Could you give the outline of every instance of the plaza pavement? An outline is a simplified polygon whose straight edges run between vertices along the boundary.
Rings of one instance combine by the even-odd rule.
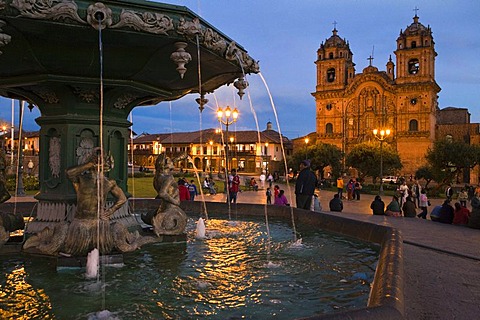
[[[346,216],[352,219],[383,225],[387,225],[399,229],[402,233],[404,242],[405,300],[405,318],[413,320],[442,319],[480,319],[480,230],[473,229],[466,227],[447,225],[417,218],[400,218],[381,216],[375,216],[371,214],[370,204],[373,200],[374,195],[361,195],[361,201],[344,201],[344,210],[340,213],[328,211],[328,202],[333,196],[334,192],[326,191],[319,191],[319,198],[324,211],[336,215]],[[238,203],[249,203],[266,204],[265,190],[256,191],[245,191],[238,194]],[[291,204],[295,205],[295,198],[292,186],[280,185]],[[204,195],[205,201],[222,202],[226,200],[224,194]],[[431,199],[432,205],[429,210],[442,203],[443,199]],[[383,201],[388,204],[391,197],[383,197]]]
[[[448,319],[480,319],[480,231],[466,227],[447,225],[417,218],[400,218],[381,216],[372,216],[369,204],[373,201],[374,195],[361,195],[361,201],[344,201],[344,209],[342,213],[329,212],[328,203],[333,196],[333,192],[320,190],[318,194],[324,212],[336,215],[346,216],[352,219],[398,228],[402,232],[404,243],[404,260],[405,282],[404,288],[405,298],[405,318],[413,320]],[[265,190],[258,191],[245,191],[238,194],[238,203],[266,204]],[[295,198],[292,186],[280,185],[291,204],[295,205]],[[205,201],[218,202],[225,202],[225,196],[222,192],[216,195],[204,195]],[[8,201],[36,201],[30,196],[13,198]],[[432,199],[432,207],[442,203],[442,199]],[[384,197],[384,203],[389,203],[389,197]],[[197,196],[195,200],[200,201],[202,196]]]

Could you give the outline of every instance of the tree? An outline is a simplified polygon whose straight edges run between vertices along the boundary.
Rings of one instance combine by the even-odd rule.
[[[459,178],[462,173],[467,169],[471,169],[480,163],[480,146],[476,145],[471,145],[457,141],[441,140],[435,142],[432,148],[427,151],[426,158],[428,164],[432,170],[433,178],[436,181],[441,184],[447,184],[453,181],[460,181]]]
[[[331,167],[332,171],[332,175],[335,176],[339,174],[341,170],[341,166],[343,157],[342,151],[337,147],[335,145],[322,143],[317,143],[317,144],[309,146],[295,152],[292,156],[287,159],[288,164],[290,168],[298,168],[302,160],[309,159],[311,162],[311,169],[315,171],[319,170],[321,179],[323,178],[324,168]]]
[[[415,178],[418,179],[422,179],[422,178],[426,180],[426,183],[425,188],[427,188],[429,184],[433,179],[434,181],[434,175],[433,170],[430,166],[426,165],[417,169],[417,170],[415,173]]]
[[[365,178],[367,176],[371,176],[374,180],[379,176],[380,172],[379,166],[382,158],[379,143],[366,142],[354,146],[348,154],[346,158],[346,165],[355,168],[359,171],[359,175],[361,179]],[[383,161],[383,175],[393,174],[403,167],[398,154],[393,148],[387,145],[382,147]]]

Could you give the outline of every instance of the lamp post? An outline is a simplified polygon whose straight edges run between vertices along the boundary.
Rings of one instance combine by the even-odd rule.
[[[237,121],[238,115],[238,111],[236,108],[232,111],[228,105],[225,110],[225,113],[220,106],[217,110],[217,117],[219,122],[221,127],[221,123],[225,125],[226,129],[225,137],[228,137],[228,131],[229,125],[230,125]],[[227,196],[227,199],[228,203],[230,202],[228,188],[228,141],[225,141],[225,188]]]
[[[210,177],[212,180],[212,164],[213,148],[213,141],[211,140],[209,141],[210,147],[210,166],[209,164],[210,170]]]
[[[305,159],[307,159],[307,155],[308,147],[309,139],[307,136],[304,140],[306,148],[305,146]]]
[[[380,143],[380,183],[379,194],[382,195],[384,194],[383,185],[383,144],[386,139],[390,134],[391,132],[389,129],[383,130],[374,129],[373,132],[374,136]]]

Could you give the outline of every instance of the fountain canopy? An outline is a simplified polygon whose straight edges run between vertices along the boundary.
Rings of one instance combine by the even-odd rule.
[[[63,113],[57,108],[67,99],[87,103],[99,100],[99,79],[100,73],[98,28],[102,30],[104,92],[106,104],[120,111],[130,111],[133,106],[155,104],[161,101],[177,99],[189,93],[199,91],[197,40],[200,46],[202,93],[208,93],[225,84],[230,83],[245,73],[258,72],[258,64],[240,46],[185,7],[145,1],[105,1],[101,2],[60,0],[45,1],[41,0],[7,0],[0,3],[0,95],[7,97],[28,100],[41,108],[42,113]]]

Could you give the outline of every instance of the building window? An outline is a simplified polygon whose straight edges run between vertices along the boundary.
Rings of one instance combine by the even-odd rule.
[[[335,69],[333,68],[331,68],[327,70],[327,81],[329,82],[333,82],[335,79]]]
[[[416,41],[412,41],[411,44],[411,48],[416,48]]]
[[[410,119],[409,126],[409,130],[410,132],[414,132],[418,131],[418,121],[414,119],[412,119],[411,121]]]
[[[417,59],[410,59],[408,63],[408,70],[409,74],[417,74],[419,71],[419,60]]]
[[[425,40],[425,46],[428,46],[428,40]]]
[[[329,58],[331,59],[335,58],[334,57],[333,53],[329,53]]]
[[[333,127],[332,123],[327,123],[326,126],[326,134],[332,134],[333,132]]]
[[[340,52],[340,57],[343,57],[343,52]]]
[[[331,105],[330,103],[326,105],[326,109],[329,111],[332,110],[332,103]]]

